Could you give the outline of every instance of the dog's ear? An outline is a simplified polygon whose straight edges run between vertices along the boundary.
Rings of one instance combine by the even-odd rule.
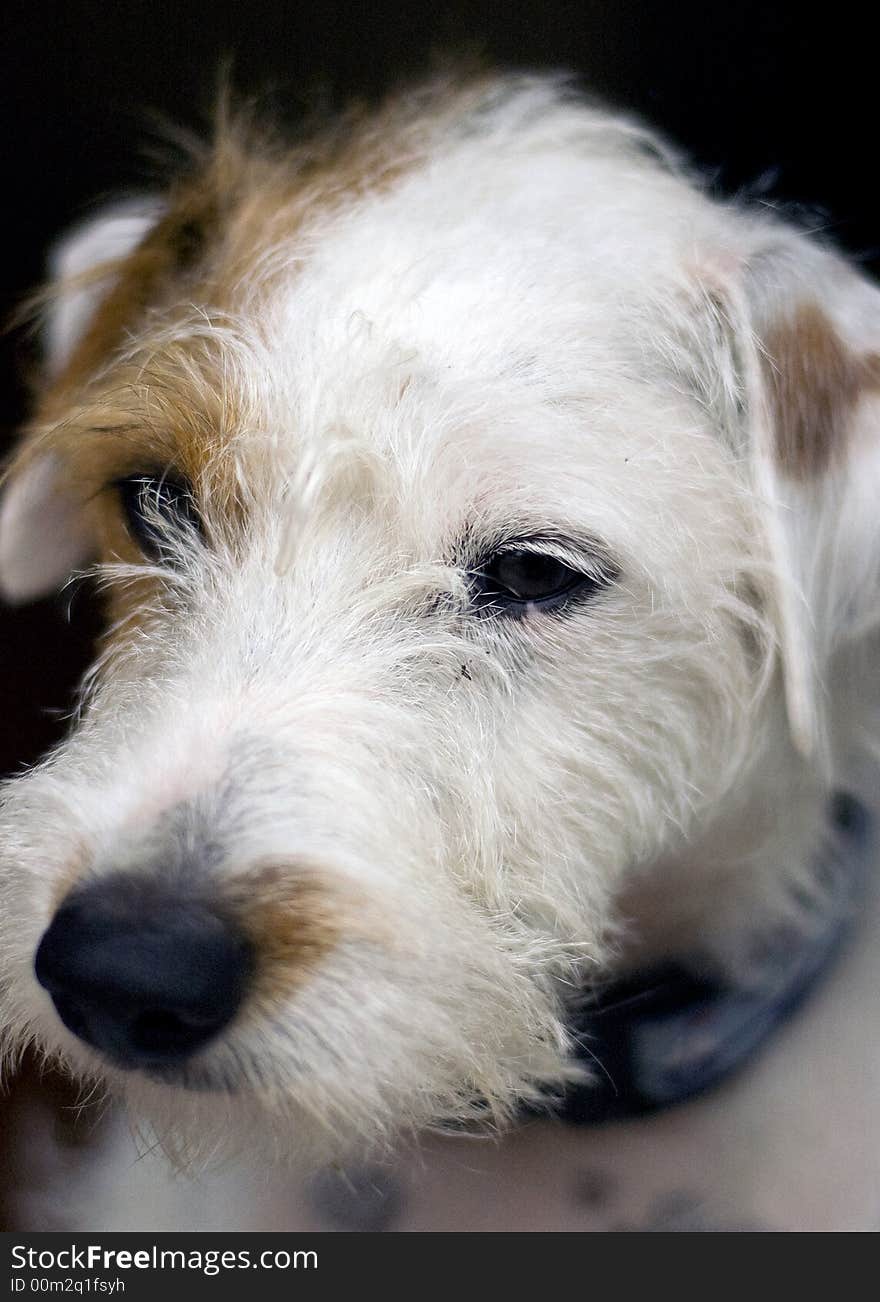
[[[36,599],[60,588],[73,571],[89,562],[93,556],[94,540],[80,503],[66,489],[62,467],[52,452],[29,455],[26,449],[10,469],[0,505],[0,593],[7,602],[18,603]]]
[[[823,711],[829,663],[837,649],[880,625],[880,290],[842,258],[798,233],[781,228],[772,228],[761,246],[741,262],[723,292],[735,350],[731,371],[739,376],[740,429],[745,415],[748,460],[768,542],[772,566],[771,601],[780,644],[790,727],[798,749],[822,759],[826,751]]]
[[[51,452],[43,452],[35,442],[26,440],[7,470],[0,508],[0,592],[8,601],[21,602],[37,598],[59,588],[73,570],[91,560],[94,541],[79,505],[67,488],[62,465]],[[161,213],[157,200],[145,199],[113,204],[63,238],[49,257],[51,288],[44,320],[44,371],[48,385],[62,374],[87,331],[99,307],[113,287],[121,262],[141,243]]]
[[[139,246],[162,214],[162,204],[156,199],[145,196],[111,204],[64,236],[49,254],[49,271],[52,293],[45,321],[44,353],[48,379],[58,375],[65,367],[92,320],[97,308],[113,284],[115,271],[121,262]]]

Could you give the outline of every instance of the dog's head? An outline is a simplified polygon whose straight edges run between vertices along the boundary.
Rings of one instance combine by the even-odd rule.
[[[574,102],[550,84],[515,80],[411,105],[291,152],[229,130],[168,196],[103,211],[60,246],[43,398],[10,471],[0,518],[0,578],[9,597],[34,598],[97,562],[110,626],[72,737],[32,773],[7,785],[3,815],[0,1015],[15,1045],[30,1039],[85,1074],[104,1073],[162,1128],[215,1138],[208,1117],[276,1119],[287,1132],[375,1140],[403,1126],[507,1114],[516,1101],[566,1077],[565,998],[614,947],[616,895],[650,865],[703,834],[765,761],[800,772],[827,750],[817,703],[837,642],[866,628],[876,604],[880,312],[877,293],[839,259],[771,220],[711,204],[639,128]],[[779,736],[783,680],[794,742]]]

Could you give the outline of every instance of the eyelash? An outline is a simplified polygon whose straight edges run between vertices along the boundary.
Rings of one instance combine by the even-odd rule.
[[[559,546],[549,539],[529,538],[506,543],[486,555],[479,565],[468,571],[473,604],[478,613],[499,617],[520,618],[531,610],[560,613],[573,605],[587,602],[618,579],[620,570],[609,560],[596,558],[587,567],[581,559],[573,563],[566,555],[559,555]]]
[[[141,473],[124,477],[116,481],[113,486],[117,491],[123,516],[131,537],[147,558],[160,563],[172,562],[175,554],[174,543],[187,533],[204,538],[204,528],[191,486],[184,479],[168,476],[155,476]]]

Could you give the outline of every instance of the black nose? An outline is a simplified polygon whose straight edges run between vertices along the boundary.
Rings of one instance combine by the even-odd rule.
[[[160,1066],[179,1061],[196,1052],[228,1024],[241,1003],[252,964],[250,946],[236,928],[203,904],[158,883],[119,874],[75,892],[65,900],[42,939],[35,958],[36,977],[50,994],[63,1024],[74,1034],[124,1068]]]

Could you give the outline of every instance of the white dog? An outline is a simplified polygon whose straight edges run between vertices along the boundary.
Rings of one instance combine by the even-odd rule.
[[[672,957],[756,987],[813,933],[828,891],[828,800],[852,787],[861,749],[872,742],[870,639],[880,621],[880,293],[844,260],[768,212],[711,200],[667,148],[639,125],[584,103],[559,81],[513,76],[424,89],[292,149],[231,120],[167,195],[111,206],[59,247],[44,393],[9,474],[0,520],[0,579],[11,600],[35,598],[97,561],[110,624],[74,734],[52,757],[4,788],[0,880],[0,1019],[10,1054],[29,1042],[79,1075],[106,1080],[169,1145],[194,1156],[231,1137],[324,1156],[439,1123],[505,1119],[573,1077],[571,1000],[593,981]]]

